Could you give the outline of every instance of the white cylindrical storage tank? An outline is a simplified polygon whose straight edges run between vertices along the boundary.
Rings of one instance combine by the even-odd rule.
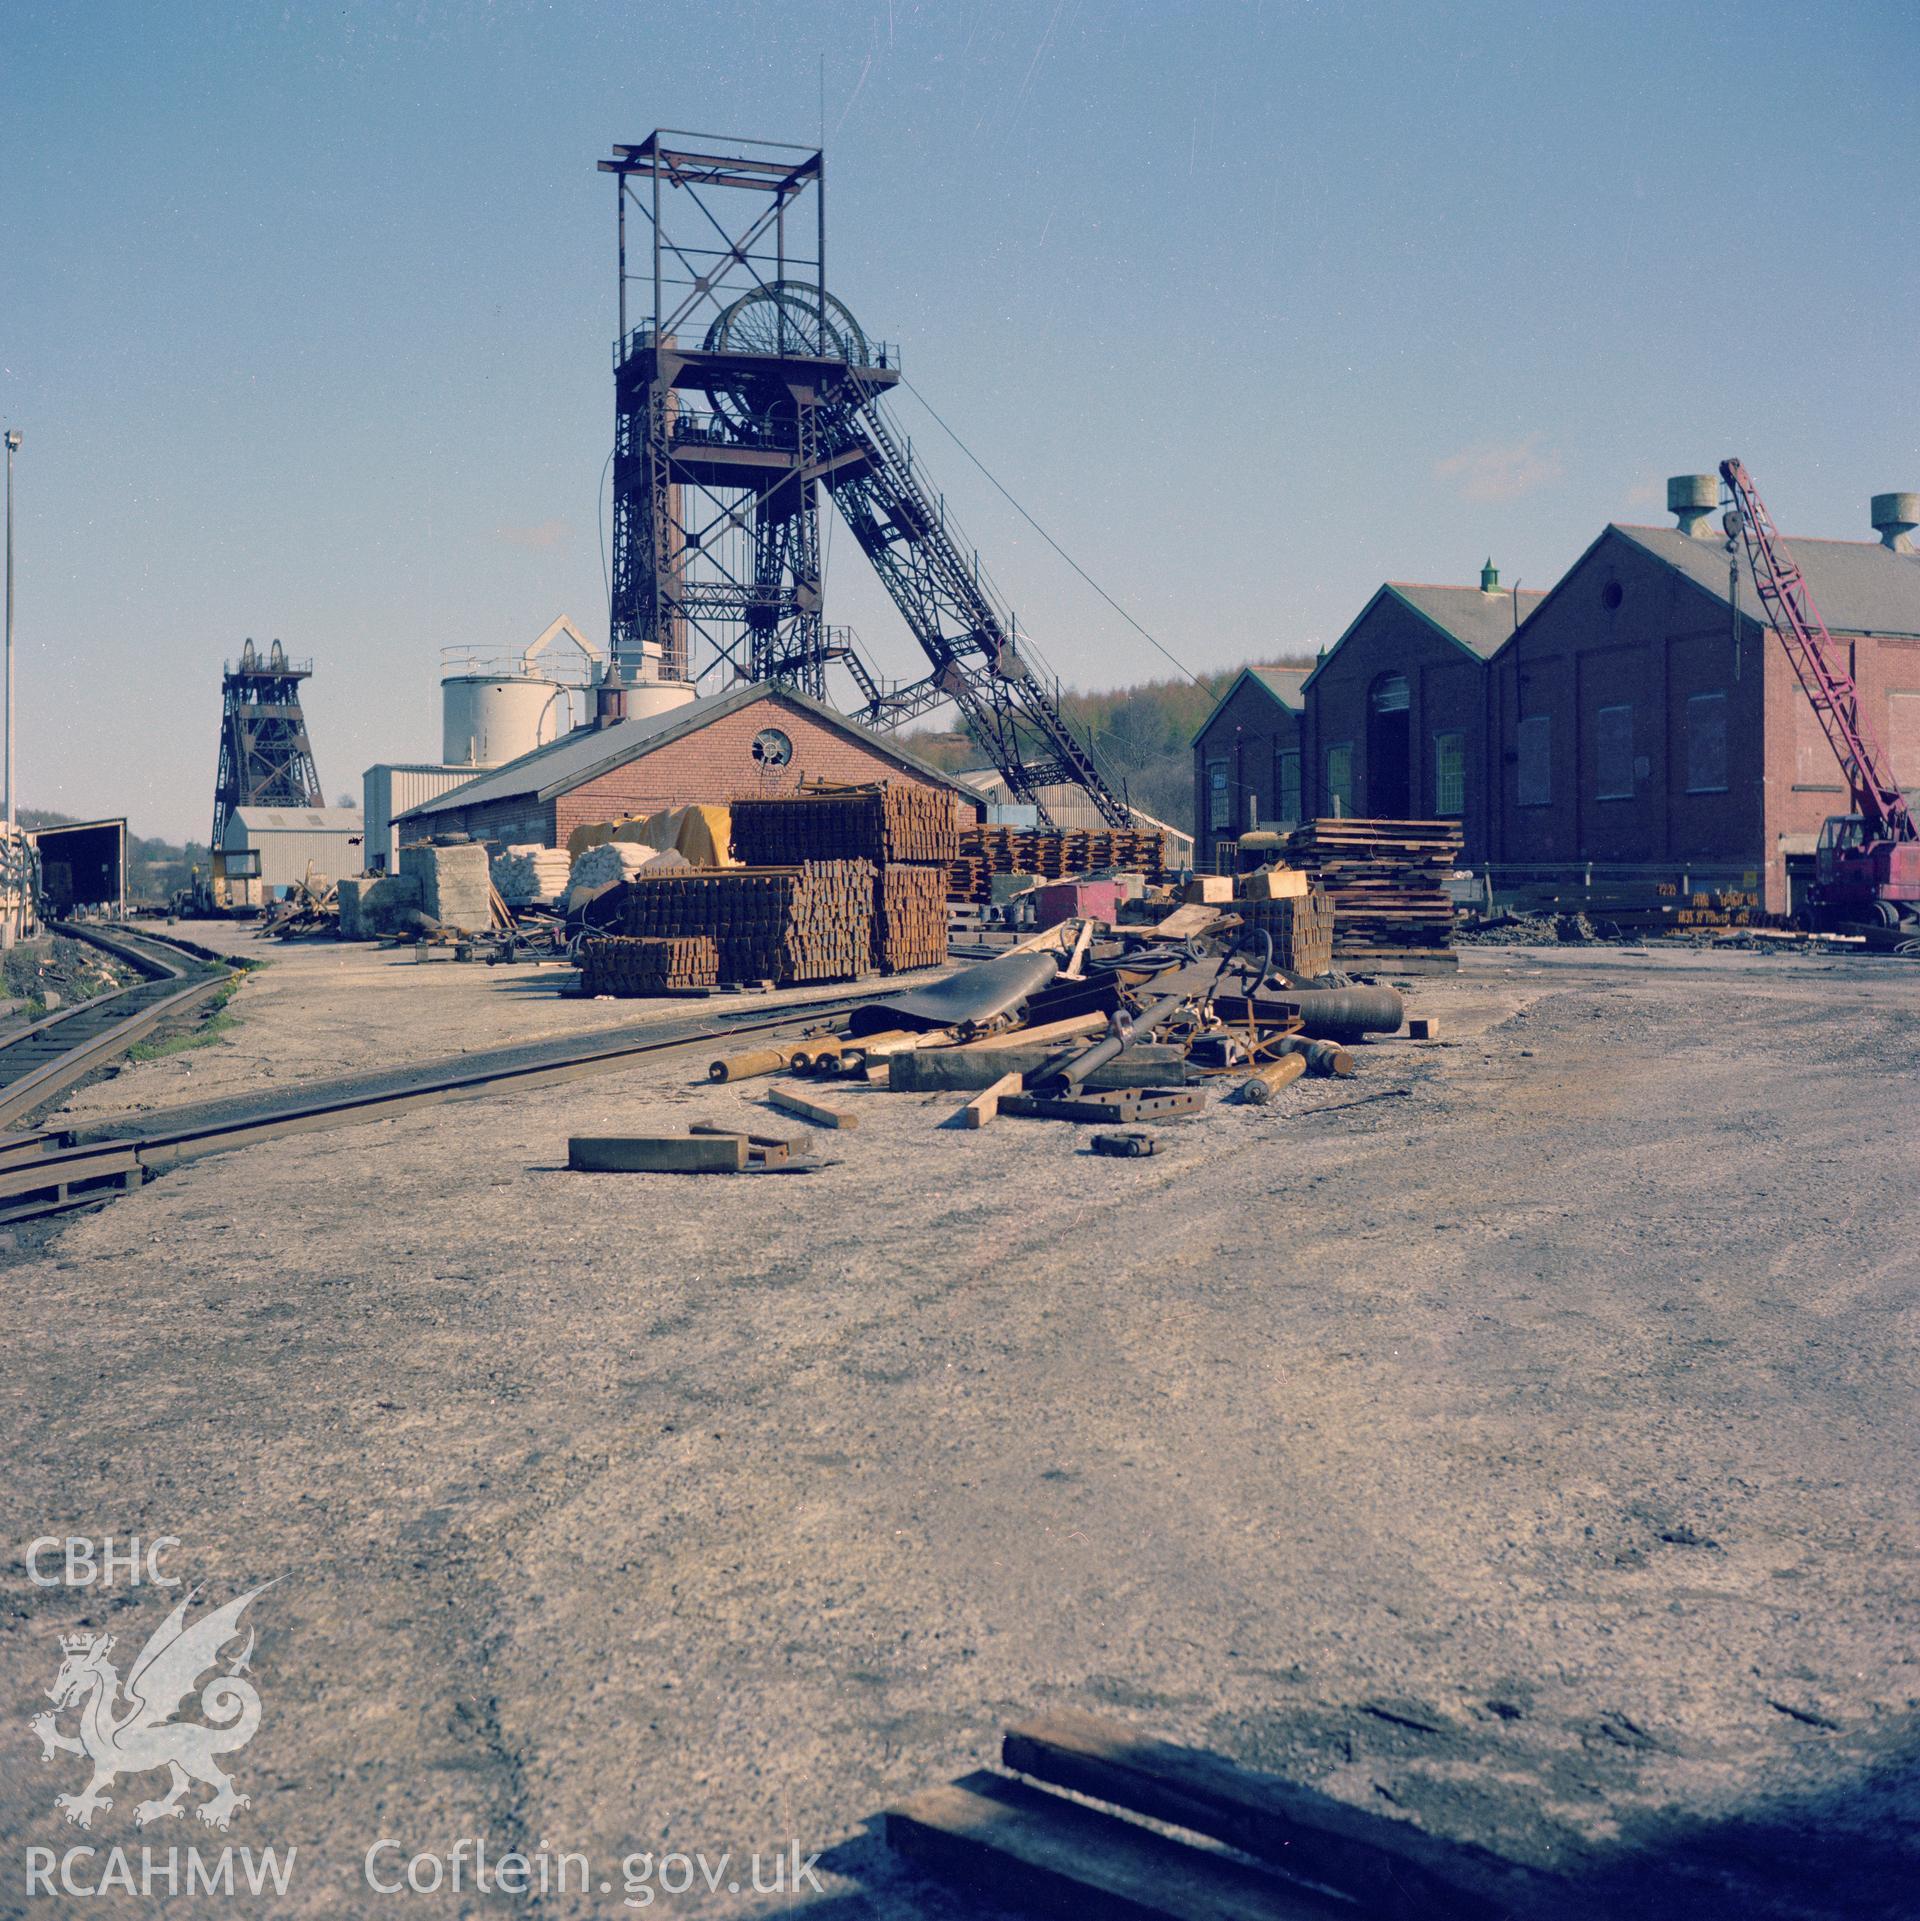
[[[564,691],[557,683],[533,676],[454,675],[442,680],[444,764],[488,768],[508,762],[555,738],[565,725]]]
[[[660,680],[637,680],[624,685],[626,718],[641,718],[667,711],[692,702],[696,697],[696,688],[691,682]]]

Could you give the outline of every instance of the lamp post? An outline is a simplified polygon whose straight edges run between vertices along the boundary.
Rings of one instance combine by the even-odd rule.
[[[18,429],[7,429],[4,438],[6,457],[5,610],[4,635],[4,714],[5,760],[4,803],[7,866],[13,877],[0,936],[0,944],[11,946],[24,917],[25,864],[19,853],[15,808],[13,475],[15,454],[22,441]]]

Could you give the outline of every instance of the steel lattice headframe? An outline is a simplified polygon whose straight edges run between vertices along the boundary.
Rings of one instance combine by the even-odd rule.
[[[892,728],[952,702],[1018,797],[1045,809],[1042,788],[1078,785],[1114,826],[1132,818],[1062,714],[1060,690],[1019,653],[1017,625],[948,524],[943,502],[884,413],[883,397],[899,378],[898,352],[869,338],[850,311],[826,290],[823,156],[818,151],[659,132],[597,164],[617,177],[619,268],[611,635],[616,672],[688,679],[714,671],[791,685],[824,700],[829,666],[840,666],[858,691],[848,710],[865,725]],[[927,657],[928,673],[908,683],[881,683],[845,632],[824,624],[820,521],[822,489],[829,494]],[[651,275],[629,273],[626,220],[631,209],[647,224]],[[626,291],[636,280],[652,288],[649,316],[629,329]]]

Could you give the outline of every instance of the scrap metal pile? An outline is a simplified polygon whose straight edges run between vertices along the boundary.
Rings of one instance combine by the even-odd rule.
[[[1156,928],[1111,929],[1090,921],[1064,924],[1017,951],[966,968],[930,986],[863,1006],[833,1026],[712,1063],[710,1078],[722,1082],[771,1075],[858,1079],[900,1092],[969,1094],[958,1124],[980,1127],[997,1115],[1120,1124],[1198,1115],[1211,1088],[1262,1105],[1302,1075],[1347,1077],[1355,1073],[1354,1043],[1401,1029],[1405,1010],[1398,992],[1287,973],[1275,964],[1271,933],[1248,926],[1235,909],[1184,906]]]
[[[340,922],[340,909],[337,885],[327,877],[315,875],[310,866],[304,878],[288,887],[284,898],[264,908],[259,936],[278,939],[329,938],[337,936]]]
[[[769,1078],[768,1104],[817,1127],[846,1132],[858,1126],[859,1111],[802,1089],[801,1082],[858,1082],[893,1092],[966,1097],[946,1124],[976,1130],[1002,1115],[1103,1127],[1089,1141],[1091,1152],[1119,1157],[1153,1154],[1160,1143],[1150,1124],[1199,1118],[1213,1093],[1264,1108],[1302,1077],[1350,1078],[1370,1037],[1399,1033],[1406,1013],[1399,993],[1330,971],[1337,920],[1327,897],[1298,870],[1277,867],[1239,878],[1243,898],[1213,898],[1234,884],[1219,876],[1195,880],[1191,898],[1150,925],[1124,925],[1089,916],[1065,920],[994,956],[924,985],[864,1001],[822,1024],[710,1062],[708,1079],[719,1084]],[[585,1171],[805,1173],[827,1163],[792,1151],[796,1143],[704,1122],[695,1134],[579,1139],[570,1144],[570,1165]],[[1406,1024],[1413,1040],[1434,1039],[1436,1023],[1418,1019]],[[1400,1087],[1363,1093],[1341,1106],[1405,1095]],[[629,899],[667,885],[633,882]],[[728,877],[712,874],[682,885],[710,887]],[[639,942],[607,942],[616,953]]]

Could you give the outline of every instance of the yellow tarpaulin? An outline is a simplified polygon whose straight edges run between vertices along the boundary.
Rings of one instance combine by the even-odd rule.
[[[570,855],[607,841],[647,846],[659,851],[678,851],[691,865],[710,868],[736,866],[730,850],[731,832],[729,807],[718,805],[690,805],[576,831],[569,839]]]
[[[577,827],[569,834],[566,847],[569,858],[577,860],[583,853],[612,839],[614,834],[614,822],[604,822]]]

